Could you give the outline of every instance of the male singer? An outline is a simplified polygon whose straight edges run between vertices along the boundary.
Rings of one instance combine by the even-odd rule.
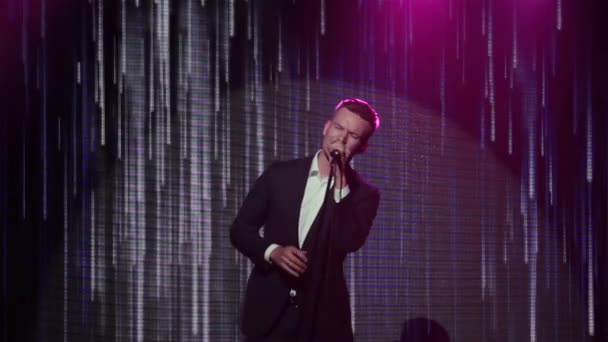
[[[379,205],[379,191],[365,181],[348,165],[352,157],[366,150],[370,138],[379,125],[379,117],[371,105],[361,99],[351,98],[338,103],[331,118],[324,124],[322,147],[314,156],[272,164],[257,180],[244,201],[231,227],[230,234],[232,244],[255,264],[248,282],[242,313],[242,330],[249,341],[353,341],[348,291],[343,274],[343,261],[347,253],[357,251],[365,242]],[[265,232],[260,236],[262,225]],[[328,190],[328,178],[331,182]]]

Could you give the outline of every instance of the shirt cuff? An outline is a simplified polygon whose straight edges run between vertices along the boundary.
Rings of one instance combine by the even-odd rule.
[[[334,199],[336,203],[338,203],[347,196],[350,192],[349,186],[347,184],[344,188],[340,189],[334,189]]]
[[[268,263],[272,264],[272,261],[270,260],[270,256],[273,251],[277,248],[280,247],[278,244],[271,244],[266,250],[264,254],[264,258]]]

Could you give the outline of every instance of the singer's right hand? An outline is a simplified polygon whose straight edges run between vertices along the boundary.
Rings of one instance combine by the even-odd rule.
[[[293,246],[288,246],[284,247],[276,247],[270,255],[270,259],[273,263],[281,268],[287,272],[294,277],[298,277],[306,271],[307,265],[308,260],[306,256],[306,251],[301,250]]]

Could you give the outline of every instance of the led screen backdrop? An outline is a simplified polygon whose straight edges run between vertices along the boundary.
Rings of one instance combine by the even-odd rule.
[[[5,0],[1,7],[5,48],[2,57],[6,102],[0,121],[0,223],[2,227],[2,333],[5,340],[240,341],[239,310],[251,264],[229,244],[228,229],[254,180],[271,162],[314,154],[320,145],[322,126],[339,99],[358,96],[371,102],[381,115],[381,125],[366,153],[355,158],[353,166],[381,191],[381,204],[366,246],[345,261],[356,341],[397,341],[405,322],[440,325],[453,341],[597,341],[606,338],[606,174],[606,45],[600,5],[566,0],[538,1],[487,0],[317,1],[132,1],[95,1]]]

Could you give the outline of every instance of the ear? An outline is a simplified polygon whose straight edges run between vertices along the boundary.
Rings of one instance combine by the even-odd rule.
[[[323,131],[323,136],[325,136],[326,135],[328,130],[329,130],[331,124],[331,120],[327,120],[324,126]]]

